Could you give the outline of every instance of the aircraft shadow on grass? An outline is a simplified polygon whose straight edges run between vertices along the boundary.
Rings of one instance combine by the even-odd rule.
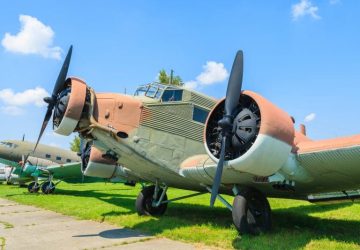
[[[317,218],[308,214],[325,212],[344,208],[352,205],[352,203],[341,203],[339,204],[315,205],[311,204],[288,208],[280,209],[274,209],[274,231],[268,234],[256,238],[249,236],[233,239],[233,247],[242,249],[243,241],[259,241],[263,238],[265,246],[270,238],[276,235],[281,236],[287,233],[286,247],[291,248],[301,248],[313,240],[326,238],[332,240],[352,243],[360,245],[360,221],[335,219]],[[193,226],[208,225],[227,228],[232,226],[232,221],[226,208],[211,208],[205,205],[186,204],[187,203],[172,203],[164,216],[138,223],[132,228],[145,230],[152,227],[152,233],[159,234],[166,230],[172,230],[178,228],[184,228]],[[97,190],[83,191],[58,190],[59,192],[71,195],[75,195],[89,197],[95,197],[101,200],[127,209],[127,212],[115,211],[103,213],[103,221],[107,217],[136,213],[134,204],[136,197],[133,195],[112,195],[109,199],[109,194],[96,191]]]
[[[326,238],[337,241],[352,243],[360,245],[360,221],[322,218],[312,217],[309,213],[323,212],[330,211],[346,207],[351,205],[351,203],[342,203],[340,204],[318,205],[303,205],[295,207],[280,209],[274,209],[273,218],[274,218],[273,231],[269,233],[255,237],[248,236],[235,238],[232,243],[234,248],[243,248],[244,243],[254,241],[259,242],[263,241],[263,245],[268,245],[271,238],[279,238],[279,241],[273,243],[275,247],[285,243],[280,242],[282,237],[286,237],[286,248],[290,249],[303,247],[313,240]],[[232,221],[226,208],[211,208],[205,205],[200,205],[181,203],[171,203],[169,208],[164,216],[144,221],[134,225],[132,229],[138,229],[146,231],[151,228],[151,233],[155,234],[159,234],[166,230],[172,230],[178,228],[184,228],[194,226],[208,225],[221,228],[227,228],[232,226]],[[90,197],[96,198],[100,200],[126,209],[128,211],[114,211],[103,213],[103,221],[108,217],[117,216],[136,213],[135,208],[135,201],[136,197],[134,195],[114,194],[104,193],[97,190],[69,190],[57,189],[57,194],[73,196]],[[107,237],[105,232],[97,234],[102,237]],[[119,230],[116,235],[121,235]]]

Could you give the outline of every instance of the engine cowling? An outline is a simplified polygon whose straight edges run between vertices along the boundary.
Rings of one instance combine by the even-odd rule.
[[[227,148],[225,167],[230,167],[236,170],[253,174],[259,176],[270,176],[279,170],[286,161],[291,151],[294,139],[294,127],[292,119],[288,114],[261,96],[251,91],[244,91],[241,95],[240,101],[234,116],[234,124],[232,132],[232,139]],[[216,162],[218,162],[220,153],[222,136],[218,121],[223,117],[225,100],[221,100],[214,108],[208,117],[204,133],[205,148],[210,157]]]
[[[98,149],[92,145],[88,144],[87,145],[81,157],[82,161],[82,168],[81,166],[82,171],[85,176],[97,177],[109,179],[116,177],[125,177],[125,174],[123,170],[117,163],[114,159],[105,158],[102,152]]]
[[[85,82],[77,78],[72,77],[67,79],[66,83],[67,87],[63,90],[61,92],[57,98],[55,103],[53,117],[53,121],[54,131],[59,134],[68,136],[75,130],[78,124],[85,105],[87,93],[87,88]]]

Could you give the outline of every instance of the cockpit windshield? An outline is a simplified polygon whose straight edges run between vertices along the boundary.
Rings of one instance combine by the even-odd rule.
[[[10,142],[2,141],[0,142],[0,146],[10,148],[15,148],[18,146],[15,144]]]
[[[134,95],[137,96],[145,96],[146,92],[147,92],[148,86],[142,86],[144,87],[139,87],[136,91]]]
[[[145,96],[150,98],[159,99],[161,96],[165,87],[165,86],[156,83],[152,83],[144,86],[140,86],[136,91],[134,95],[137,96]]]

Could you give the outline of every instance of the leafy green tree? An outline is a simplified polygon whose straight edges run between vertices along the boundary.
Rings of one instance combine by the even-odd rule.
[[[80,153],[80,138],[79,136],[75,136],[72,142],[70,142],[70,149],[75,152]]]
[[[159,71],[158,79],[159,83],[165,84],[168,85],[182,86],[184,84],[180,76],[172,76],[173,71],[172,70],[169,76],[164,69],[163,69]]]

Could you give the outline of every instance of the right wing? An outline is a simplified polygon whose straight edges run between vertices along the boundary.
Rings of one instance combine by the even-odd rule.
[[[315,191],[319,190],[324,190],[325,192],[334,191],[340,191],[350,189],[355,189],[360,188],[360,135],[355,136],[326,140],[301,142],[296,146],[298,147],[297,158],[301,166],[309,172],[314,179],[313,183]]]

